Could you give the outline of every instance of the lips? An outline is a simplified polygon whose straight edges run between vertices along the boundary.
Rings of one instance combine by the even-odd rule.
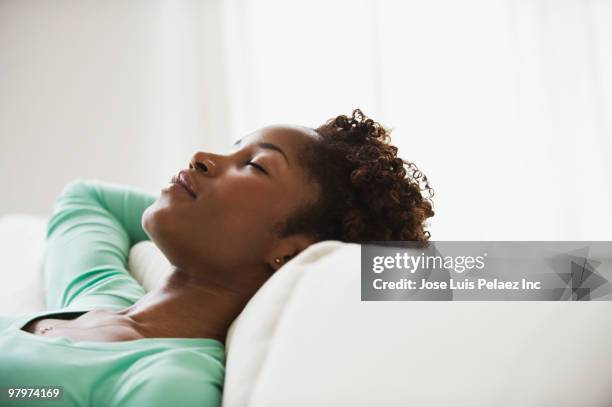
[[[171,182],[175,183],[180,185],[194,198],[198,197],[193,186],[193,182],[190,180],[189,176],[185,170],[181,170],[177,176],[173,176]]]

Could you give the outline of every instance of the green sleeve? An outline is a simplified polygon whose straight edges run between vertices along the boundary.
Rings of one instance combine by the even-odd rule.
[[[131,305],[145,293],[142,287],[132,278],[127,269],[129,249],[135,244],[148,238],[141,225],[143,211],[155,201],[156,197],[135,188],[94,180],[77,179],[67,184],[55,202],[54,210],[47,226],[47,241],[44,266],[48,309],[55,309],[68,307],[89,308],[113,306],[123,307]]]
[[[113,404],[116,407],[138,407],[142,406],[155,407],[175,406],[186,407],[217,407],[221,406],[221,401],[222,387],[213,382],[209,379],[203,378],[202,372],[192,371],[188,375],[181,373],[177,375],[163,372],[138,386],[134,386],[129,395]]]
[[[142,406],[155,407],[171,406],[190,407],[217,407],[221,406],[224,377],[224,365],[211,357],[205,357],[198,353],[182,350],[176,350],[150,364],[142,360],[137,373],[125,378],[125,382],[114,392],[113,399],[110,404],[115,407],[138,407]]]

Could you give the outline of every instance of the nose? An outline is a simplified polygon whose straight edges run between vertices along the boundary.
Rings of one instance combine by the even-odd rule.
[[[208,153],[200,152],[196,152],[192,157],[189,164],[189,168],[198,171],[202,172],[208,175],[213,175],[216,171],[216,164],[213,155]]]

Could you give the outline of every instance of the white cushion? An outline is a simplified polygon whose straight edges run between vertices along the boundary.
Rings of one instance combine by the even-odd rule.
[[[224,391],[223,406],[246,406],[261,378],[261,374],[269,357],[275,352],[274,348],[279,332],[288,323],[284,319],[296,298],[296,294],[303,285],[303,279],[310,274],[325,272],[324,268],[330,265],[328,256],[338,253],[345,247],[359,250],[359,245],[349,245],[338,242],[328,241],[313,245],[280,269],[266,282],[251,300],[229,329],[227,340],[227,352],[226,377]],[[318,294],[315,290],[310,300],[315,302]],[[290,377],[294,376],[296,372],[291,372]],[[283,389],[277,389],[281,394]],[[326,284],[325,279],[320,282]]]
[[[612,402],[612,302],[360,302],[360,246],[335,242],[323,242],[309,248],[276,273],[253,298],[234,324],[230,333],[223,407],[328,406],[426,406],[468,405],[473,406],[577,406],[605,406]]]
[[[19,214],[10,214],[0,218],[0,315],[15,315],[45,310],[44,282],[42,271],[45,243],[47,218],[35,215]]]

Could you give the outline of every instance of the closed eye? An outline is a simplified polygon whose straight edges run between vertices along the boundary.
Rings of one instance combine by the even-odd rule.
[[[254,162],[250,161],[246,163],[248,164],[246,165],[250,165],[254,167],[264,174],[269,175],[265,168],[258,164]]]

